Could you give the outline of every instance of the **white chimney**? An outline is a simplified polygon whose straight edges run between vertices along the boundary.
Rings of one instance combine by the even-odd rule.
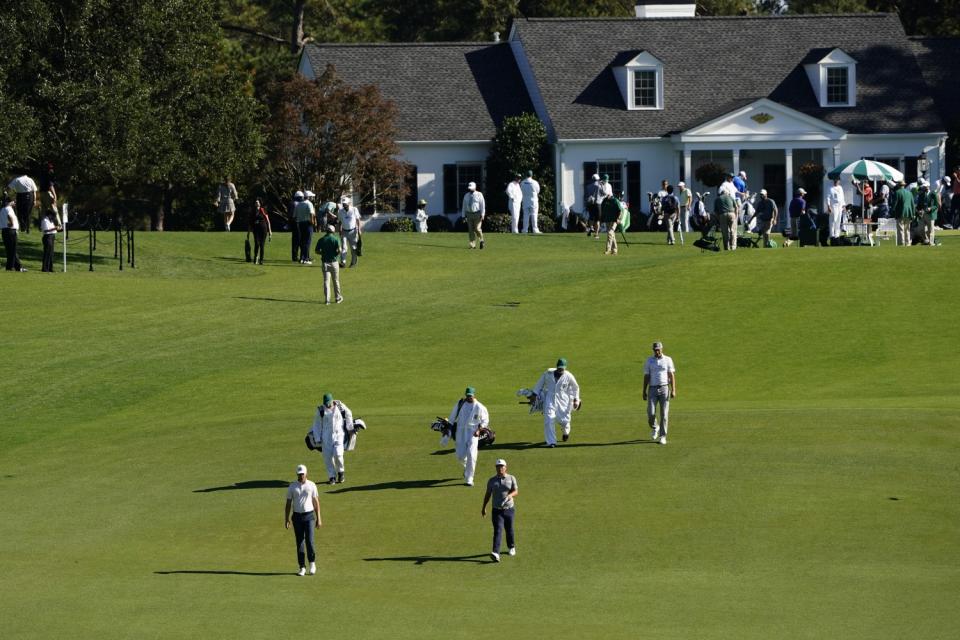
[[[636,18],[691,18],[695,17],[696,7],[696,3],[689,0],[637,0],[635,7]]]

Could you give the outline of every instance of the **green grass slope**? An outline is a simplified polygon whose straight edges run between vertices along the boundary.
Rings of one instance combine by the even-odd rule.
[[[660,236],[635,235],[617,258],[603,257],[601,243],[580,236],[490,237],[485,251],[467,251],[464,235],[369,234],[360,268],[342,271],[345,304],[323,306],[321,270],[289,263],[288,236],[277,234],[263,268],[242,262],[242,234],[139,234],[136,269],[118,272],[110,235],[102,236],[94,274],[83,263],[86,236],[73,236],[68,274],[38,274],[36,235],[25,237],[28,274],[0,273],[5,370],[0,425],[0,637],[9,638],[270,638],[310,635],[335,638],[474,638],[499,632],[511,638],[953,638],[960,623],[960,444],[956,272],[960,238],[946,234],[941,247],[747,250],[718,255],[662,245]],[[504,456],[520,483],[517,557],[489,564],[490,524],[479,516],[483,489],[462,487],[456,459],[427,427],[434,415],[445,415],[468,383],[489,407],[498,443],[480,454],[478,480],[492,474],[494,458]],[[347,460],[347,483],[321,489],[318,576],[297,579],[293,535],[283,528],[284,487],[297,463],[309,464],[313,480],[325,479],[321,457],[303,448],[315,405],[330,389],[370,425]],[[513,395],[564,355],[581,384],[585,407],[574,418],[572,440],[553,450],[542,449],[542,424]],[[678,366],[679,397],[672,403],[671,440],[666,448],[650,443],[640,392],[642,365],[653,339],[661,339]]]

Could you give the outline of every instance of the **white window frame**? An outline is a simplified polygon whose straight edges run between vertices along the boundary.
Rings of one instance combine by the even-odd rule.
[[[628,110],[662,110],[664,106],[664,72],[663,63],[648,51],[642,51],[624,65],[615,67],[613,71],[625,104]],[[651,72],[655,73],[655,104],[651,106],[636,105],[636,72]]]
[[[631,67],[629,75],[629,86],[630,110],[659,110],[663,109],[663,78],[662,65],[655,66],[643,66]],[[654,105],[638,105],[636,102],[636,74],[639,72],[653,72],[654,76]]]
[[[821,64],[822,84],[822,106],[827,107],[850,107],[855,106],[855,66],[851,64]],[[841,102],[830,102],[828,91],[828,77],[830,69],[846,69],[847,73],[847,96],[845,101]]]

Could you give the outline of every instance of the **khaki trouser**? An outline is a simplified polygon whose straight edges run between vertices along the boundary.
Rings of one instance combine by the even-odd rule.
[[[758,224],[757,231],[761,238],[763,247],[770,247],[770,232],[772,227],[771,220],[763,220],[757,219]]]
[[[929,213],[924,213],[921,219],[923,224],[924,233],[923,238],[925,244],[934,245],[935,243],[935,220],[931,217]]]
[[[911,230],[910,230],[912,219],[908,218],[897,218],[897,245],[906,246],[910,246],[912,243],[911,234]]]
[[[473,247],[477,239],[481,242],[483,242],[483,235],[481,226],[483,217],[480,213],[466,213],[466,218],[468,229],[470,246]]]
[[[611,254],[617,254],[618,248],[615,232],[618,226],[618,222],[608,223],[606,234],[607,238],[606,245],[606,253]]]
[[[737,246],[737,216],[735,212],[718,215],[718,221],[721,231],[724,250],[736,250]]]
[[[339,278],[339,264],[336,261],[332,262],[324,262],[322,266],[324,281],[324,294],[326,303],[331,303],[330,290],[331,281],[332,281],[333,291],[336,303],[342,300],[341,289]]]

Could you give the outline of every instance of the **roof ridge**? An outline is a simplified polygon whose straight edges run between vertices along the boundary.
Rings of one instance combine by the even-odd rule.
[[[897,14],[889,12],[871,12],[867,13],[792,14],[732,16],[726,15],[716,16],[672,17],[639,18],[635,17],[534,17],[515,18],[520,22],[602,22],[606,21],[613,22],[635,22],[639,23],[664,21],[715,20],[779,20],[821,18],[873,18],[897,16]]]
[[[431,47],[472,47],[502,45],[509,43],[504,39],[497,42],[493,41],[457,42],[363,42],[359,43],[355,42],[346,43],[332,42],[311,42],[304,46],[308,47],[324,48],[335,47],[350,47],[354,48],[367,47],[400,48]]]

